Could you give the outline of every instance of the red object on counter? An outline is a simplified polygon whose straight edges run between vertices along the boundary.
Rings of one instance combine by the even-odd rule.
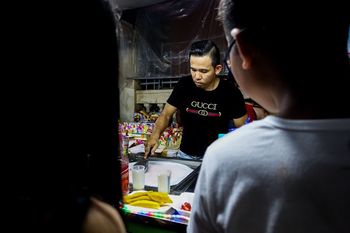
[[[121,179],[122,191],[123,195],[127,195],[129,192],[129,162],[124,159],[122,159],[121,162]]]
[[[191,211],[191,207],[192,208],[190,203],[186,202],[185,202],[181,205],[181,209],[187,211]]]
[[[129,139],[127,134],[125,135],[121,135],[123,134],[119,133],[120,149],[120,153],[121,177],[121,186],[123,195],[127,195],[129,192],[129,164],[128,151]]]

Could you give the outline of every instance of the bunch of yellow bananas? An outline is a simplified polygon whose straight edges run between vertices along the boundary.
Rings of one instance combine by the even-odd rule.
[[[161,207],[160,206],[165,204],[166,203],[172,203],[172,201],[167,193],[158,192],[150,191],[144,191],[140,192],[135,192],[135,193],[124,196],[124,203],[134,206],[144,207],[149,208],[157,209]]]

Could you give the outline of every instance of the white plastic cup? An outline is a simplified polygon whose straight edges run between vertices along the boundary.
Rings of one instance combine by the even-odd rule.
[[[170,185],[171,171],[169,170],[161,170],[158,174],[157,176],[158,180],[158,192],[162,192],[169,193],[170,191]]]
[[[145,185],[145,166],[141,165],[134,165],[132,168],[132,174],[133,190],[143,190]]]

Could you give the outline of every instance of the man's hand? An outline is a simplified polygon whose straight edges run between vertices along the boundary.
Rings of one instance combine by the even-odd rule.
[[[145,144],[145,154],[144,158],[147,159],[149,155],[154,155],[156,150],[157,149],[159,144],[158,141],[161,135],[168,126],[171,119],[174,114],[177,110],[177,108],[167,103],[166,103],[164,108],[160,115],[156,121],[153,130],[152,134],[148,140]]]
[[[146,160],[149,156],[149,155],[153,156],[154,155],[157,148],[158,148],[159,142],[158,144],[158,139],[156,139],[152,137],[150,137],[144,145],[145,145],[145,153],[144,157]]]

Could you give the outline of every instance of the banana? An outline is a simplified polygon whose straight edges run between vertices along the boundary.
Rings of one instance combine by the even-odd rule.
[[[156,192],[150,191],[147,191],[143,192],[138,192],[124,196],[124,203],[134,206],[139,206],[149,208],[153,208],[157,209],[158,208],[162,205],[166,203],[173,203],[173,202],[170,198],[167,193]]]
[[[155,192],[148,192],[148,196],[153,200],[159,202],[169,203],[173,203],[171,199],[170,198],[167,193]]]
[[[129,204],[133,206],[138,206],[143,207],[156,209],[160,208],[160,204],[156,202],[147,200],[138,200]]]
[[[145,196],[141,196],[134,198],[125,198],[124,196],[124,201],[127,205],[128,204],[132,202],[135,202],[137,200],[153,200],[147,195],[143,195]]]

